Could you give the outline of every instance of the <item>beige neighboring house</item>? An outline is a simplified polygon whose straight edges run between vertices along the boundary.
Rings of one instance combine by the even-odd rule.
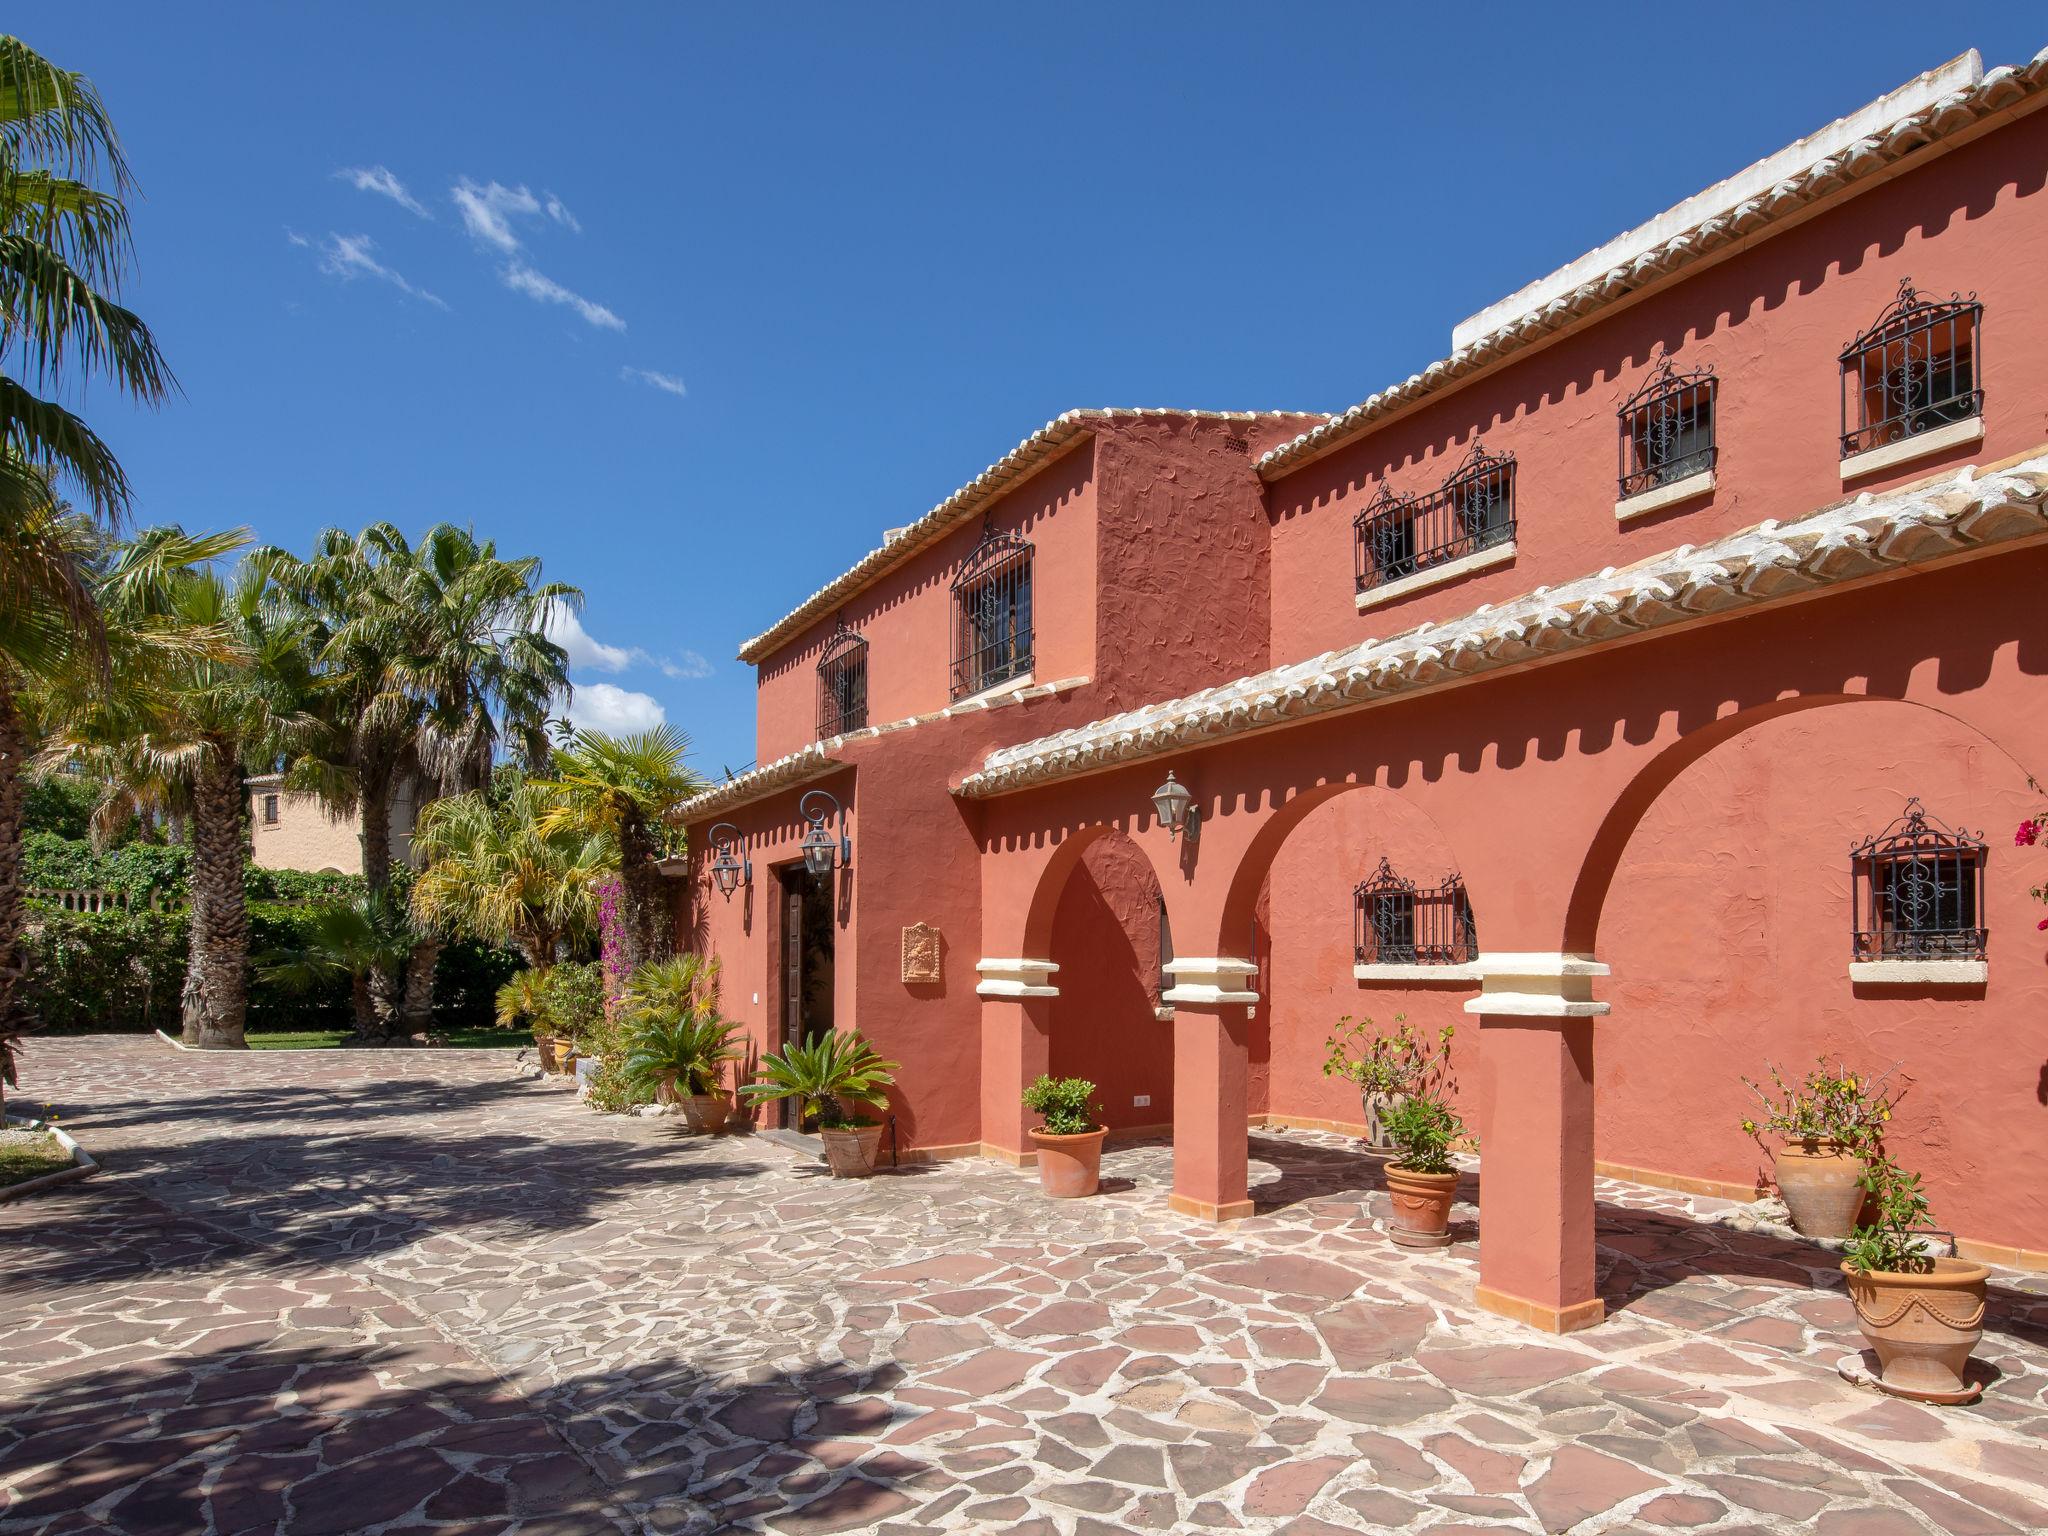
[[[253,862],[259,867],[360,875],[362,864],[358,814],[333,817],[314,794],[284,790],[280,774],[248,777]],[[402,786],[394,796],[390,816],[393,860],[410,861],[415,804],[411,786]]]

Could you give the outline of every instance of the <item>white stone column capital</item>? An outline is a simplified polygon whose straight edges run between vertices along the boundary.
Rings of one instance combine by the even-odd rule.
[[[1561,1018],[1591,1018],[1608,1015],[1610,1004],[1592,998],[1592,982],[1611,974],[1609,967],[1590,956],[1550,952],[1482,952],[1473,966],[1481,980],[1481,995],[1464,1003],[1464,1011],[1473,1015]]]
[[[1257,1004],[1260,995],[1248,985],[1259,974],[1256,962],[1226,957],[1177,957],[1162,968],[1175,978],[1175,984],[1162,994],[1162,1002],[1178,1006],[1214,1007]]]
[[[977,962],[975,969],[981,978],[975,990],[980,997],[998,999],[1046,998],[1059,997],[1059,989],[1049,980],[1059,969],[1058,964],[1047,960],[1016,958],[985,959]]]

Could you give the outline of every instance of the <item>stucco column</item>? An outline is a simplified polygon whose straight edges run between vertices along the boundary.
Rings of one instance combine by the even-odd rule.
[[[1465,1011],[1479,1016],[1481,1047],[1494,1084],[1492,1123],[1482,1134],[1480,1192],[1480,1280],[1474,1298],[1481,1307],[1545,1331],[1561,1333],[1592,1326],[1605,1317],[1594,1279],[1594,1152],[1593,1021],[1610,1007],[1591,998],[1592,981],[1610,972],[1588,956],[1481,953],[1482,995],[1465,1003]]]
[[[1247,959],[1178,957],[1165,967],[1176,983],[1162,995],[1174,1008],[1174,1184],[1168,1206],[1187,1217],[1219,1222],[1251,1216],[1254,1207],[1248,1196],[1248,1086],[1247,1007],[1259,1000],[1251,986],[1258,968]]]
[[[1052,961],[1027,959],[983,959],[977,963],[977,993],[982,1000],[981,1154],[1022,1166],[1035,1164],[1037,1156],[1025,1132],[1032,1118],[1020,1102],[1025,1087],[1049,1069],[1049,1000],[1060,995],[1050,979],[1059,967]]]

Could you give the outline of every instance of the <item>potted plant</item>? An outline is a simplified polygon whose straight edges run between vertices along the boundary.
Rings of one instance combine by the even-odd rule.
[[[1444,1026],[1433,1045],[1417,1036],[1399,1019],[1392,1035],[1374,1039],[1355,1029],[1349,1032],[1352,1045],[1362,1047],[1354,1059],[1389,1064],[1399,1091],[1387,1095],[1377,1121],[1394,1156],[1386,1169],[1392,1212],[1389,1236],[1398,1246],[1435,1249],[1449,1244],[1449,1216],[1460,1176],[1451,1159],[1453,1150],[1470,1139],[1466,1126],[1449,1101],[1457,1086],[1449,1060],[1455,1026]]]
[[[1055,1078],[1043,1074],[1024,1091],[1022,1104],[1040,1116],[1043,1123],[1028,1132],[1038,1152],[1038,1169],[1042,1189],[1051,1198],[1077,1198],[1095,1194],[1099,1186],[1100,1157],[1106,1129],[1091,1116],[1091,1102],[1097,1085],[1082,1078]]]
[[[1989,1268],[1959,1258],[1935,1256],[1928,1241],[1932,1218],[1918,1175],[1905,1172],[1887,1153],[1873,1149],[1867,1158],[1862,1187],[1872,1197],[1873,1219],[1855,1228],[1841,1266],[1861,1330],[1880,1361],[1879,1386],[1896,1395],[1937,1404],[1973,1401],[1982,1387],[1963,1379],[1970,1355],[1982,1336]]]
[[[1905,1085],[1890,1086],[1897,1065],[1875,1076],[1821,1059],[1796,1087],[1788,1083],[1776,1067],[1767,1063],[1772,1089],[1744,1077],[1743,1082],[1761,1106],[1761,1115],[1742,1120],[1742,1129],[1760,1142],[1767,1131],[1783,1139],[1773,1154],[1773,1176],[1797,1232],[1826,1240],[1847,1237],[1866,1201],[1865,1164]]]
[[[1326,1077],[1343,1077],[1359,1089],[1368,1146],[1384,1151],[1392,1146],[1385,1129],[1384,1116],[1389,1109],[1409,1094],[1425,1071],[1433,1053],[1427,1042],[1409,1027],[1403,1014],[1396,1016],[1392,1033],[1379,1032],[1370,1017],[1355,1021],[1347,1015],[1339,1019],[1339,1028],[1326,1039],[1326,1059],[1321,1070]]]
[[[720,1068],[740,1055],[730,1042],[741,1026],[709,1010],[691,1010],[674,1019],[646,1018],[638,1019],[628,1040],[625,1068],[628,1081],[653,1092],[656,1102],[681,1104],[689,1130],[713,1135],[722,1130],[730,1113],[731,1097],[719,1084]]]
[[[858,1111],[885,1097],[899,1063],[882,1059],[858,1031],[842,1034],[835,1031],[764,1056],[757,1067],[762,1080],[744,1085],[740,1094],[750,1103],[794,1099],[801,1111],[814,1108],[828,1163],[835,1177],[863,1177],[871,1173],[883,1125]]]

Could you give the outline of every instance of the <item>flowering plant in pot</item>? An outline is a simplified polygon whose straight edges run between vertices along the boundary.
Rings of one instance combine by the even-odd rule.
[[[1327,1037],[1323,1075],[1347,1079],[1360,1090],[1368,1146],[1383,1150],[1391,1147],[1384,1120],[1387,1111],[1414,1091],[1437,1057],[1447,1050],[1448,1030],[1435,1047],[1409,1026],[1404,1015],[1396,1015],[1392,1032],[1380,1033],[1370,1017],[1354,1021],[1348,1014],[1339,1019],[1337,1030]]]
[[[1742,1080],[1759,1104],[1761,1114],[1742,1120],[1743,1131],[1761,1141],[1767,1132],[1782,1139],[1773,1154],[1773,1176],[1797,1231],[1809,1236],[1834,1239],[1848,1236],[1866,1200],[1865,1165],[1907,1084],[1893,1081],[1898,1065],[1874,1075],[1821,1058],[1795,1087],[1772,1065],[1767,1065],[1772,1089],[1746,1077]]]
[[[1106,1130],[1092,1115],[1096,1084],[1081,1078],[1057,1078],[1043,1074],[1024,1090],[1023,1105],[1041,1116],[1042,1124],[1028,1132],[1037,1151],[1041,1187],[1053,1199],[1091,1196],[1098,1190],[1101,1149]]]
[[[740,1026],[710,1010],[689,1010],[674,1018],[642,1017],[632,1028],[625,1065],[627,1077],[634,1084],[651,1089],[657,1102],[680,1104],[690,1130],[713,1135],[723,1129],[731,1108],[731,1096],[720,1084],[721,1067],[740,1056],[731,1043]]]
[[[801,1110],[815,1108],[827,1160],[835,1177],[863,1177],[872,1172],[883,1124],[858,1112],[884,1098],[899,1064],[881,1058],[858,1031],[842,1034],[835,1031],[763,1056],[757,1069],[762,1080],[744,1085],[740,1091],[749,1103],[794,1099]]]
[[[1963,1259],[1937,1255],[1932,1241],[1931,1211],[1917,1174],[1908,1173],[1885,1152],[1870,1152],[1862,1183],[1872,1198],[1873,1218],[1855,1228],[1841,1266],[1860,1328],[1880,1362],[1879,1386],[1896,1395],[1938,1404],[1973,1401],[1982,1387],[1963,1378],[1970,1354],[1982,1336],[1989,1268]]]
[[[1457,1088],[1449,1057],[1455,1026],[1444,1026],[1433,1043],[1417,1038],[1400,1018],[1392,1035],[1373,1040],[1354,1030],[1351,1037],[1365,1048],[1357,1059],[1397,1064],[1399,1084],[1399,1093],[1389,1096],[1379,1109],[1378,1126],[1394,1155],[1386,1171],[1392,1206],[1391,1239],[1403,1247],[1434,1248],[1449,1245],[1449,1213],[1460,1177],[1451,1159],[1454,1149],[1471,1141],[1468,1129],[1449,1101]],[[1374,1050],[1383,1041],[1387,1049]]]

